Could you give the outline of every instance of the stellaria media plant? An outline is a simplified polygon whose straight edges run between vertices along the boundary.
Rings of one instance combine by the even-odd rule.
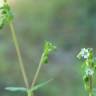
[[[82,48],[80,52],[78,53],[77,58],[80,60],[82,60],[83,64],[81,68],[83,69],[81,69],[83,73],[83,79],[85,88],[88,94],[88,96],[95,96],[96,94],[95,93],[95,89],[93,85],[94,79],[95,73],[94,75],[96,68],[96,62],[95,64],[96,60],[95,61],[96,57],[95,56],[92,48]]]
[[[44,50],[41,56],[41,58],[37,69],[33,79],[32,82],[31,87],[29,84],[28,80],[24,66],[20,50],[18,42],[16,35],[16,34],[13,23],[13,15],[10,7],[7,0],[3,0],[3,3],[1,7],[0,8],[0,29],[2,29],[7,23],[9,26],[11,31],[13,43],[14,43],[16,50],[19,63],[23,78],[24,79],[25,87],[6,87],[5,89],[12,92],[19,91],[21,91],[26,92],[27,96],[33,96],[34,91],[37,90],[37,89],[42,87],[52,81],[54,79],[51,79],[42,83],[35,85],[36,82],[41,68],[44,63],[45,65],[48,61],[48,57],[50,53],[56,49],[56,46],[55,46],[51,43],[48,41],[45,42],[44,46]]]

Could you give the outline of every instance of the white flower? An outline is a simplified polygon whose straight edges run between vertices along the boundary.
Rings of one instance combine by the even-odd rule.
[[[88,58],[90,54],[89,53],[88,49],[82,48],[80,53],[83,58],[86,59]]]
[[[95,72],[91,69],[90,68],[86,69],[86,73],[85,71],[86,75],[88,75],[92,76],[94,73]]]

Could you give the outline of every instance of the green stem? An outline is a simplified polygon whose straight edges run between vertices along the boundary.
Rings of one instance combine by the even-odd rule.
[[[33,88],[35,84],[40,71],[40,69],[41,69],[44,56],[44,54],[42,54],[39,65],[38,66],[37,70],[33,79],[32,83],[31,88]]]
[[[29,88],[28,80],[25,70],[23,63],[23,60],[22,59],[20,50],[19,45],[17,39],[15,30],[12,22],[10,22],[10,28],[12,36],[13,42],[15,46],[17,54],[18,59],[20,66],[20,67],[23,77],[26,87],[27,88]]]
[[[31,91],[29,89],[27,92],[28,96],[33,96]]]
[[[92,89],[92,76],[89,76],[89,96],[93,96],[92,91],[93,87]]]

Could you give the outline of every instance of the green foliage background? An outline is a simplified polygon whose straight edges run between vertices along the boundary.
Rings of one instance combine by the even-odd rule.
[[[95,45],[96,39],[96,0],[9,0],[9,4],[11,5],[14,15],[14,20],[15,28],[17,32],[17,35],[21,50],[24,63],[26,68],[30,83],[33,76],[38,65],[39,60],[42,52],[43,50],[43,45],[45,40],[48,40],[54,43],[57,47],[55,54],[50,55],[49,62],[47,65],[44,65],[39,76],[38,84],[41,80],[41,82],[50,78],[55,78],[53,82],[41,89],[35,92],[35,96],[83,96],[87,93],[84,91],[80,67],[81,67],[81,63],[76,60],[76,55],[81,48],[84,47],[92,47],[95,51],[96,43]],[[26,94],[20,93],[11,93],[4,90],[5,86],[24,86],[23,80],[20,71],[14,46],[12,41],[11,34],[9,27],[10,26],[5,26],[3,30],[0,31],[0,95],[3,96],[22,96]]]

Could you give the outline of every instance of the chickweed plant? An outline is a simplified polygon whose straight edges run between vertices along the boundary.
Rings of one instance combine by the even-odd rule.
[[[78,55],[77,56],[78,59],[82,60],[83,64],[82,67],[81,71],[82,69],[83,75],[83,79],[85,88],[88,94],[88,96],[94,96],[94,92],[95,90],[93,85],[94,79],[94,77],[95,73],[94,75],[96,68],[95,60],[96,58],[94,55],[93,49],[91,48],[82,48]]]
[[[45,65],[48,61],[48,57],[50,53],[56,49],[56,46],[55,46],[51,43],[48,41],[45,42],[44,46],[44,50],[41,56],[41,58],[37,69],[31,84],[30,86],[28,80],[26,73],[26,70],[25,70],[21,54],[18,42],[16,35],[16,34],[13,23],[13,17],[12,12],[7,0],[3,0],[3,3],[1,7],[0,8],[0,28],[1,30],[4,26],[4,25],[8,24],[10,28],[12,36],[12,39],[16,49],[18,59],[22,75],[24,80],[25,86],[26,87],[6,87],[5,89],[9,91],[15,92],[16,91],[21,91],[26,92],[27,96],[33,96],[33,92],[39,88],[40,88],[45,85],[49,83],[49,82],[53,80],[54,79],[51,79],[45,82],[35,85],[36,82],[41,68],[44,63]]]

